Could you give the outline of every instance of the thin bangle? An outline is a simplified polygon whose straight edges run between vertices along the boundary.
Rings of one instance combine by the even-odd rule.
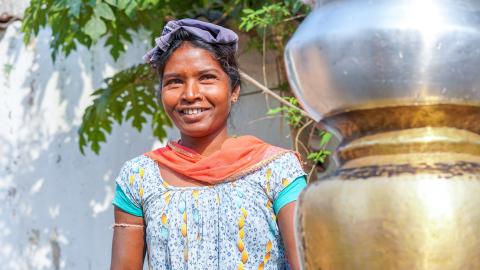
[[[144,225],[132,224],[120,223],[116,223],[111,225],[111,229],[113,229],[117,227],[125,228],[129,227],[134,228],[144,228]]]

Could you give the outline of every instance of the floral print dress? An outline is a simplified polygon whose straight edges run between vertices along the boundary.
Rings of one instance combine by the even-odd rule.
[[[193,187],[179,187],[171,186],[161,178],[158,165],[150,158],[142,155],[126,162],[116,180],[117,184],[131,203],[142,210],[146,226],[146,239],[149,267],[152,269],[289,269],[273,206],[280,192],[296,179],[305,175],[300,163],[293,153],[288,152],[275,159],[261,168],[235,181],[221,183],[213,186]]]

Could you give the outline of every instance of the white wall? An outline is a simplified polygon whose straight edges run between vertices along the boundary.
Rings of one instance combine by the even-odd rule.
[[[114,64],[105,47],[97,46],[90,51],[82,48],[67,58],[59,58],[55,64],[51,62],[49,45],[50,31],[42,31],[39,37],[26,46],[22,43],[22,36],[19,30],[20,22],[15,22],[0,37],[0,246],[0,269],[107,269],[110,261],[112,212],[111,202],[114,188],[114,178],[124,161],[160,145],[151,135],[148,127],[140,134],[128,125],[114,127],[113,134],[108,137],[108,143],[103,145],[99,156],[88,151],[83,157],[78,150],[77,130],[83,111],[91,102],[90,93],[101,85],[103,79],[118,70],[139,62],[148,47],[144,44],[130,45],[127,54]],[[236,128],[232,128],[232,134],[252,134],[277,145],[288,146],[291,141],[285,137],[288,133],[278,119],[255,121],[265,115],[265,101],[262,95],[244,96],[233,112],[233,122]],[[241,62],[245,70],[261,79],[261,58],[253,54],[242,55]],[[256,91],[245,84],[242,92]],[[169,136],[175,139],[177,132],[171,129]],[[269,69],[273,67],[275,63],[269,62]],[[273,75],[268,81],[276,81]],[[275,75],[270,69],[269,74]]]

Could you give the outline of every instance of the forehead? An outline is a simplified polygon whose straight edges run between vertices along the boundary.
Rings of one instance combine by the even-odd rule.
[[[188,42],[184,42],[181,46],[174,51],[167,61],[164,70],[164,74],[172,72],[172,73],[176,73],[193,72],[208,69],[217,69],[222,71],[221,67],[219,63],[210,52],[205,49],[199,48],[192,45]]]

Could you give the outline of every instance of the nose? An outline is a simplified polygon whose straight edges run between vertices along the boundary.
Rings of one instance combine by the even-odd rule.
[[[183,93],[183,99],[188,102],[191,103],[196,102],[194,101],[200,100],[202,99],[199,87],[197,83],[193,82],[188,82],[186,86],[185,90]]]

